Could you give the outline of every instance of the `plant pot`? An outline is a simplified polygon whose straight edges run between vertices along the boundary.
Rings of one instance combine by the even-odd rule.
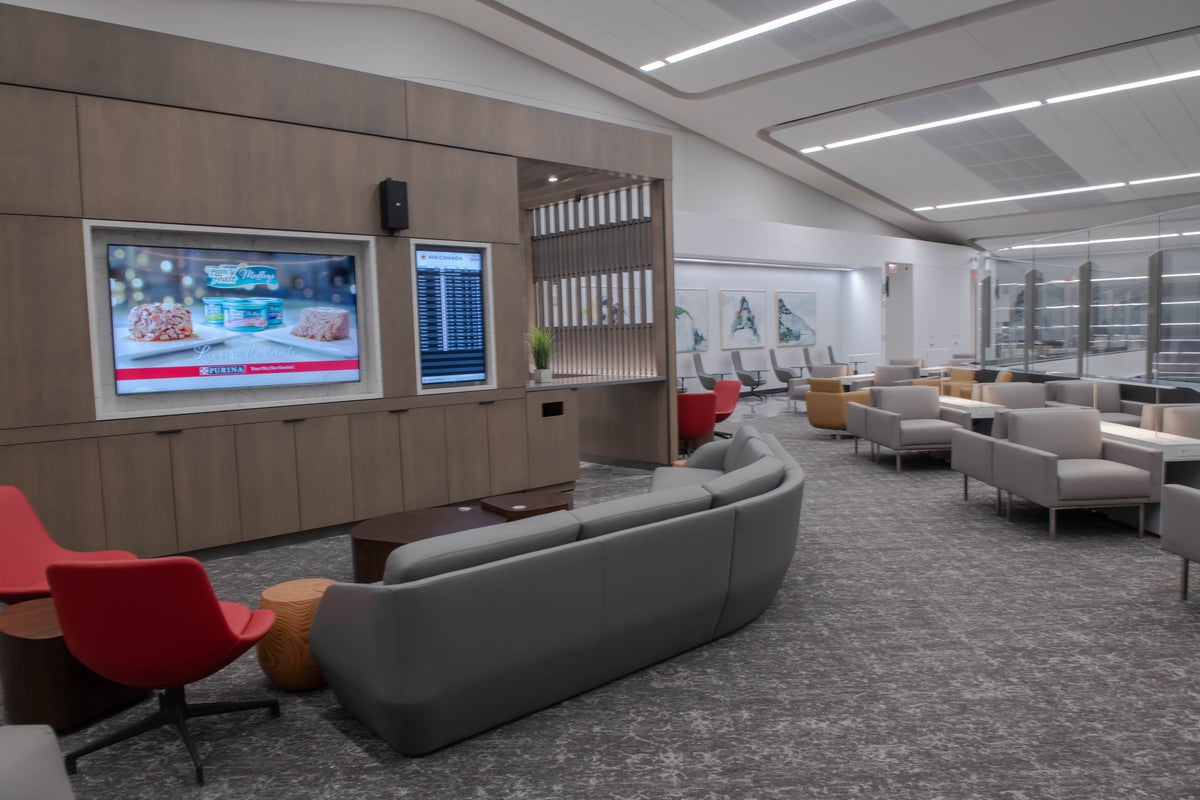
[[[553,374],[551,369],[545,368],[547,369],[535,369],[533,372],[533,381],[536,383],[546,383],[551,382],[553,378]]]

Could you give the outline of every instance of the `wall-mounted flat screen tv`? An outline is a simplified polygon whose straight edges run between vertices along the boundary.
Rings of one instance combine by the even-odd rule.
[[[421,386],[425,388],[482,384],[488,382],[487,329],[485,287],[485,249],[476,247],[417,243],[414,247],[417,325]]]
[[[121,395],[179,391],[355,382],[361,379],[355,256],[341,255],[109,244],[107,252],[116,394]]]

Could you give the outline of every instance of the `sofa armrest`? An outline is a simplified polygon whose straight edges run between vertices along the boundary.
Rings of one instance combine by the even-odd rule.
[[[867,439],[883,446],[894,449],[900,447],[900,424],[903,417],[898,413],[872,407],[866,407],[866,427]]]
[[[972,419],[969,411],[964,409],[952,408],[939,408],[939,418],[945,421],[949,421],[969,430],[972,428]]]
[[[1129,442],[1102,439],[1102,458],[1146,470],[1150,473],[1150,502],[1159,502],[1163,475],[1163,454],[1161,450]]]
[[[855,402],[850,402],[846,404],[846,431],[851,434],[863,439],[867,439],[867,412],[868,406]]]
[[[1148,404],[1144,402],[1132,400],[1120,399],[1120,412],[1141,417],[1143,408]]]
[[[993,454],[993,477],[995,486],[1043,505],[1052,505],[1058,500],[1057,479],[1058,456],[1054,453],[1003,440],[995,440]]]
[[[1177,484],[1167,484],[1162,487],[1162,499],[1160,525],[1161,548],[1165,551],[1179,555],[1188,560],[1200,562],[1200,528],[1194,523],[1200,515],[1200,489]]]
[[[725,454],[731,443],[732,439],[720,439],[703,444],[692,453],[686,461],[686,466],[703,469],[723,469]]]
[[[989,484],[993,483],[993,458],[995,441],[992,437],[977,433],[968,429],[951,431],[951,466],[954,470]]]

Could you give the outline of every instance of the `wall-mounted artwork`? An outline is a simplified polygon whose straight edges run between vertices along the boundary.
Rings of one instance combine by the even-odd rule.
[[[814,325],[816,320],[816,294],[812,292],[776,292],[777,316],[777,341],[779,346],[810,346],[816,344],[816,334]]]
[[[765,293],[761,291],[745,291],[721,290],[722,347],[728,349],[761,347],[764,343],[764,327],[766,323],[765,304]]]
[[[708,349],[709,330],[708,315],[708,291],[701,289],[675,289],[675,310],[676,352],[704,351]]]

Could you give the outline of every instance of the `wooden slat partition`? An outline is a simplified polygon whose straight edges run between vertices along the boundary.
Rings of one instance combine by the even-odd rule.
[[[657,375],[654,347],[656,322],[653,315],[652,225],[648,201],[649,185],[639,185],[534,209],[532,244],[536,325],[552,328],[557,340],[553,368],[557,373],[650,376]]]

